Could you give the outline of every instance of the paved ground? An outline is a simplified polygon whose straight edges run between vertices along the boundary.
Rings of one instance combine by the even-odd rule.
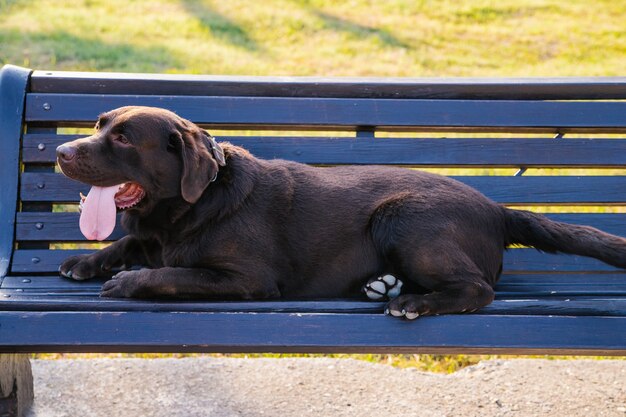
[[[451,375],[432,374],[347,359],[236,359],[203,357],[180,359],[100,359],[33,361],[36,399],[31,416],[117,416],[247,416],[252,417],[329,416],[400,417],[417,416],[570,416],[626,416],[626,361],[563,361],[529,360],[487,361]]]

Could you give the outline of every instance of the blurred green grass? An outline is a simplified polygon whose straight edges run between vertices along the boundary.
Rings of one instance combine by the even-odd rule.
[[[359,0],[339,2],[328,0],[207,1],[191,0],[124,1],[120,0],[0,0],[0,63],[10,63],[40,69],[263,75],[374,76],[549,76],[621,75],[626,62],[625,0],[598,0],[591,3],[585,0],[477,0],[461,2],[449,0],[393,0],[382,2]]]
[[[626,63],[626,31],[624,27],[626,0],[599,0],[592,3],[585,0],[476,0],[461,2],[450,0],[392,0],[381,2],[362,0],[339,2],[328,0],[205,1],[187,0],[126,1],[119,0],[0,0],[0,64],[9,63],[44,70],[74,70],[257,75],[378,76],[447,77],[456,76],[622,76]],[[348,357],[437,372],[450,372],[494,356],[460,355],[331,355],[337,357]],[[39,358],[59,358],[67,355],[33,355]],[[545,170],[529,170],[528,175],[551,173]],[[488,176],[494,172],[486,168],[475,173]],[[623,170],[609,170],[607,174],[624,174]],[[559,211],[571,208],[545,208],[541,210]],[[139,357],[159,357],[163,355],[142,355]]]

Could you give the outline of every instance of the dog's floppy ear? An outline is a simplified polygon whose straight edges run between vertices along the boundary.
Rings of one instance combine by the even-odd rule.
[[[207,139],[208,134],[202,129],[197,128],[193,129],[182,129],[172,133],[171,141],[178,141],[183,164],[181,176],[181,193],[184,200],[192,204],[198,201],[200,197],[211,181],[216,177],[218,170],[218,165],[225,165],[225,158],[222,150],[211,136],[212,141]]]

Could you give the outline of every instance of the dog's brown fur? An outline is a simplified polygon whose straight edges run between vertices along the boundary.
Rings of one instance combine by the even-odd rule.
[[[140,183],[148,195],[139,205],[124,212],[122,222],[129,235],[93,254],[69,258],[61,265],[61,273],[79,280],[106,274],[113,268],[141,265],[150,269],[122,271],[103,285],[103,297],[156,297],[236,299],[347,297],[357,295],[365,282],[386,272],[402,278],[410,291],[390,301],[390,310],[420,315],[472,311],[490,303],[494,296],[493,288],[502,270],[502,253],[508,244],[520,243],[550,252],[564,252],[596,257],[618,267],[626,268],[626,240],[588,227],[555,223],[538,214],[506,209],[466,185],[439,175],[399,168],[368,166],[318,168],[282,160],[259,160],[241,148],[223,142],[220,146],[202,129],[168,111],[154,108],[123,107],[101,115],[94,136],[63,144],[77,156],[70,161],[58,158],[64,174],[91,185],[109,186],[128,181]],[[123,135],[129,143],[120,143],[118,135]],[[223,150],[225,165],[220,167]]]

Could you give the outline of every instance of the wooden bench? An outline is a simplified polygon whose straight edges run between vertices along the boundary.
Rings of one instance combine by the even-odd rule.
[[[102,280],[76,282],[58,277],[58,264],[69,255],[94,249],[79,233],[77,207],[79,192],[89,188],[55,172],[55,146],[78,136],[66,128],[92,127],[99,113],[127,104],[165,107],[209,129],[218,139],[231,141],[264,158],[283,158],[314,164],[388,164],[412,167],[461,168],[455,176],[497,201],[513,206],[565,206],[568,212],[549,214],[560,221],[591,225],[615,234],[626,236],[626,78],[504,79],[349,79],[190,76],[36,71],[5,65],[0,80],[0,349],[6,364],[10,354],[36,352],[280,352],[545,353],[621,355],[626,354],[626,274],[596,260],[566,255],[547,255],[525,247],[508,250],[495,303],[474,314],[427,317],[410,322],[383,316],[383,303],[363,299],[262,302],[175,302],[101,299],[97,296]],[[603,208],[591,213],[580,209],[590,206]],[[116,229],[112,238],[118,239],[124,232]],[[554,168],[558,170],[537,172],[534,168]],[[581,169],[561,173],[560,168]]]

